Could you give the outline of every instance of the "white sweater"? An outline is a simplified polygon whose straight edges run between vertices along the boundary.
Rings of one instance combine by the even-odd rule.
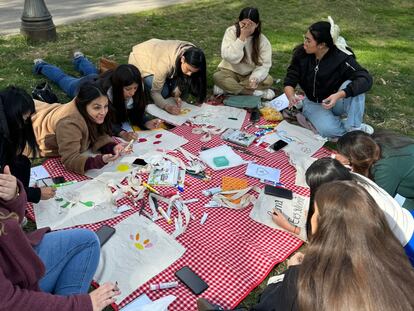
[[[254,78],[261,82],[266,78],[272,65],[272,48],[268,39],[262,34],[260,36],[259,59],[260,65],[253,63],[251,58],[252,52],[252,38],[250,35],[244,42],[237,38],[236,33],[236,26],[232,26],[226,29],[222,42],[221,51],[222,60],[218,67],[230,70],[241,75],[247,75],[251,74],[250,78]],[[246,53],[246,57],[244,57],[244,53]]]
[[[395,199],[394,199],[384,190],[372,181],[364,176],[354,173],[353,173],[365,181],[369,185],[361,184],[369,193],[373,197],[377,204],[384,213],[391,230],[404,247],[411,238],[413,234],[414,230],[414,219],[410,212],[406,209],[400,206]]]

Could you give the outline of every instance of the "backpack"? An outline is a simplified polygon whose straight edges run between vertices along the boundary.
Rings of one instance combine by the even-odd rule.
[[[39,84],[32,90],[32,95],[33,99],[36,99],[50,104],[53,103],[59,103],[58,98],[55,93],[54,94],[50,86],[47,82],[43,82]]]

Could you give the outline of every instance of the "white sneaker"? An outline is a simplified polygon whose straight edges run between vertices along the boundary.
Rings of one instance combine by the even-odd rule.
[[[374,132],[374,128],[368,124],[364,123],[361,123],[360,130],[370,135],[372,135]]]
[[[272,100],[275,96],[275,92],[271,89],[267,89],[263,91],[263,93],[262,98],[268,100]]]
[[[35,58],[33,62],[36,67],[37,65],[44,62],[44,60],[40,58],[37,58],[36,60]]]
[[[26,216],[24,216],[20,225],[21,225],[22,228],[27,225],[28,221]]]
[[[222,95],[225,93],[224,90],[219,87],[215,85],[213,87],[213,94],[217,96]]]
[[[75,51],[73,55],[74,60],[75,59],[80,57],[84,57],[84,54],[83,53],[79,51]]]

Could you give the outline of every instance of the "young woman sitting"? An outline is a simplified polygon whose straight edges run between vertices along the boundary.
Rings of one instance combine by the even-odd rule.
[[[29,202],[38,203],[41,199],[46,200],[54,196],[55,192],[55,188],[49,187],[29,187],[31,166],[31,162],[27,156],[23,155],[26,145],[33,155],[36,156],[38,152],[38,148],[32,126],[31,117],[35,110],[34,102],[32,98],[22,89],[14,87],[9,87],[0,92],[0,171],[8,164],[13,175],[21,181],[25,188]]]
[[[269,100],[275,96],[274,91],[270,89],[274,79],[268,74],[272,64],[272,48],[270,42],[261,32],[261,24],[259,12],[256,8],[248,7],[241,10],[238,21],[227,29],[222,40],[221,51],[222,60],[218,67],[219,71],[215,72],[213,76],[214,82],[214,95],[220,95],[226,93],[239,95],[254,95],[262,97]]]
[[[26,194],[22,185],[11,173],[7,165],[0,175],[0,293],[1,309],[25,311],[36,310],[89,311],[99,311],[115,301],[114,296],[121,294],[114,284],[106,283],[88,295],[88,290],[99,261],[100,251],[98,237],[91,231],[83,229],[75,229],[50,232],[50,228],[44,228],[28,233],[22,230],[20,223],[24,215],[26,203]]]
[[[200,104],[205,100],[207,87],[206,66],[206,62],[204,52],[189,42],[174,40],[166,40],[152,39],[134,46],[130,54],[128,62],[138,67],[144,79],[144,83],[151,92],[151,96],[155,104],[161,108],[172,114],[177,115],[181,113],[182,98],[184,99],[190,94],[196,97],[197,103]]]
[[[310,166],[306,172],[306,181],[310,188],[311,200],[308,216],[312,214],[313,208],[312,202],[314,195],[319,187],[326,183],[337,180],[349,180],[355,182],[367,190],[376,202],[378,206],[385,214],[389,227],[395,236],[404,248],[408,256],[414,267],[414,217],[412,213],[406,209],[401,207],[390,195],[372,181],[365,177],[356,173],[352,173],[336,159],[328,158],[323,158],[316,161]],[[296,234],[300,234],[300,228],[296,227],[288,222],[286,218],[275,210],[272,219],[276,224],[286,230]]]
[[[108,113],[108,97],[98,82],[86,82],[80,86],[78,95],[70,102],[64,105],[58,104],[49,104],[38,101],[35,101],[36,113],[32,115],[32,121],[35,134],[39,147],[41,156],[52,157],[60,156],[62,162],[66,169],[82,174],[89,169],[96,169],[101,168],[106,164],[117,159],[124,150],[124,145],[115,143],[111,137],[110,123]],[[84,154],[90,147],[93,152],[98,152],[103,153],[94,157]]]
[[[328,311],[368,310],[395,311],[414,310],[414,299],[412,293],[414,286],[414,272],[400,244],[391,231],[384,214],[367,191],[353,181],[334,181],[320,186],[314,196],[314,210],[310,217],[309,243],[304,254],[298,253],[293,256],[294,261],[285,273],[283,281],[268,285],[260,298],[260,302],[250,310],[256,311],[273,310]],[[221,310],[211,305],[198,303],[203,306],[198,311]]]
[[[321,136],[335,139],[352,130],[361,130],[372,133],[373,129],[368,125],[362,123],[365,106],[365,93],[372,87],[372,78],[368,72],[356,62],[354,53],[348,48],[344,39],[339,36],[339,28],[329,16],[329,22],[322,21],[312,24],[304,36],[304,43],[294,49],[293,56],[284,81],[284,91],[289,101],[289,107],[295,106],[298,102],[298,98],[295,94],[295,87],[299,84],[306,96],[303,101],[303,114]]]
[[[414,139],[385,131],[380,131],[372,136],[360,131],[354,131],[346,134],[338,139],[337,148],[339,153],[338,158],[343,164],[351,166],[353,171],[371,179],[393,197],[398,194],[403,197],[404,203],[401,205],[414,213]]]

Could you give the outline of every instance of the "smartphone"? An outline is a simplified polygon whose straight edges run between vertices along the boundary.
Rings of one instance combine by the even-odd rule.
[[[293,194],[291,190],[283,188],[271,186],[272,185],[265,185],[264,192],[265,194],[283,198],[290,199],[290,200],[293,198]]]
[[[63,183],[66,181],[64,177],[63,176],[59,176],[57,177],[53,177],[52,180],[54,184],[58,184]]]
[[[175,272],[176,277],[179,279],[196,295],[200,294],[208,288],[208,287],[207,283],[200,278],[196,273],[187,266],[185,266],[179,270]]]
[[[145,166],[147,163],[145,160],[138,158],[133,162],[133,164],[143,166]]]
[[[259,121],[260,117],[260,111],[256,108],[252,110],[250,116],[250,122],[254,123],[258,121]]]
[[[281,149],[287,145],[288,145],[288,143],[282,140],[279,140],[277,141],[269,147],[275,151],[277,151]]]
[[[101,226],[96,232],[97,235],[100,241],[100,246],[102,247],[116,231],[115,228],[105,225]]]

